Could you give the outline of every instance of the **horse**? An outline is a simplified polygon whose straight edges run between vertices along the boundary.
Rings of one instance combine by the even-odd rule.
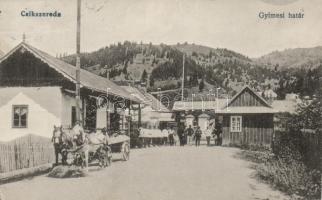
[[[97,159],[101,167],[107,167],[111,162],[111,150],[108,144],[108,135],[103,132],[97,133],[84,134],[84,136],[76,133],[72,130],[65,130],[61,127],[55,127],[54,128],[53,139],[55,135],[55,139],[52,141],[57,141],[54,144],[55,147],[56,163],[58,163],[58,154],[61,154],[62,158],[62,163],[63,165],[67,164],[68,153],[74,153],[74,159],[73,164],[83,167],[88,167],[88,163],[92,160]]]

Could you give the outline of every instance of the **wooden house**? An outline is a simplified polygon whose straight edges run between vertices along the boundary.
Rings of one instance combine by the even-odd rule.
[[[250,88],[251,87],[246,86],[231,99],[228,104],[223,107],[219,110],[217,110],[216,115],[222,125],[222,130],[223,132],[222,137],[223,141],[222,145],[240,145],[244,144],[255,145],[262,145],[269,146],[272,141],[274,130],[273,118],[275,111],[264,99]]]
[[[33,134],[47,137],[51,137],[54,125],[68,127],[72,127],[76,120],[76,100],[75,96],[76,68],[24,42],[22,42],[0,59],[0,140],[9,140],[29,134]],[[81,89],[81,117],[85,127],[91,129],[100,128],[117,124],[122,119],[119,115],[118,110],[123,110],[133,104],[141,101],[132,96],[126,91],[112,82],[85,70],[81,69],[80,75]],[[104,110],[103,114],[97,110]]]

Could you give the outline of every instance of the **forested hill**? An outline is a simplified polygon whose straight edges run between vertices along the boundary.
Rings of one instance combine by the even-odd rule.
[[[172,89],[180,86],[180,79],[182,75],[182,61],[183,53],[186,54],[185,72],[187,84],[186,85],[191,87],[196,86],[203,80],[214,86],[229,87],[229,81],[234,82],[249,81],[254,79],[258,80],[261,79],[252,68],[250,59],[238,53],[225,49],[216,49],[199,45],[184,43],[186,44],[168,45],[162,44],[158,45],[137,43],[125,41],[126,42],[111,45],[90,53],[81,53],[81,67],[100,75],[105,76],[108,70],[110,79],[121,80],[146,80],[149,75],[152,85],[151,89],[160,87],[163,89]],[[75,66],[75,56],[73,55],[61,58]],[[250,75],[246,74],[249,70]]]
[[[176,89],[181,87],[183,53],[186,53],[185,72],[185,86],[189,91],[202,92],[205,90],[220,87],[227,91],[237,91],[246,84],[261,91],[270,87],[279,94],[282,98],[284,94],[290,92],[299,92],[303,95],[312,95],[315,89],[316,79],[315,71],[302,69],[285,70],[282,68],[270,68],[256,60],[256,62],[241,54],[230,50],[214,48],[188,43],[172,45],[161,44],[155,45],[151,43],[147,44],[126,41],[108,46],[93,52],[81,54],[81,67],[99,75],[106,77],[108,72],[109,79],[119,82],[140,82],[149,86],[148,90],[155,91],[159,88],[162,90]],[[60,58],[67,62],[75,65],[76,61],[74,54]],[[304,88],[313,88],[313,91],[308,92],[302,92]]]
[[[252,60],[245,56],[239,53],[223,48],[213,48],[201,45],[191,44],[183,43],[185,44],[180,44],[174,45],[171,47],[175,48],[188,55],[196,56],[199,55],[205,57],[212,57],[213,59],[217,59],[217,60],[226,58],[231,59],[236,59],[240,62],[251,62]]]
[[[321,64],[322,62],[322,46],[317,46],[319,47],[307,48],[303,48],[287,49],[283,51],[275,51],[266,55],[253,59],[257,64],[272,68],[284,69],[291,68],[315,68]]]

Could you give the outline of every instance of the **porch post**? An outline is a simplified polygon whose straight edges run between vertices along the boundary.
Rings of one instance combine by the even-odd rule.
[[[138,128],[142,127],[141,126],[141,105],[139,102],[138,109]]]
[[[128,134],[130,137],[131,129],[131,119],[132,121],[131,116],[131,101],[130,99],[129,103],[128,116],[129,114],[128,121]]]

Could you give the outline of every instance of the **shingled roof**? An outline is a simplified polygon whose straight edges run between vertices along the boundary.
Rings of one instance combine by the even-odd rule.
[[[92,90],[103,93],[106,93],[108,87],[108,93],[112,95],[121,97],[130,100],[137,102],[140,102],[140,100],[130,94],[122,88],[111,81],[103,77],[94,74],[86,70],[81,69],[80,73],[80,77],[81,87],[85,87]],[[24,42],[19,44],[4,56],[0,59],[0,63],[3,61],[19,49],[23,48],[31,53],[36,57],[46,63],[50,67],[54,69],[61,74],[66,78],[72,82],[76,83],[76,71],[75,66],[71,65],[32,46]]]

